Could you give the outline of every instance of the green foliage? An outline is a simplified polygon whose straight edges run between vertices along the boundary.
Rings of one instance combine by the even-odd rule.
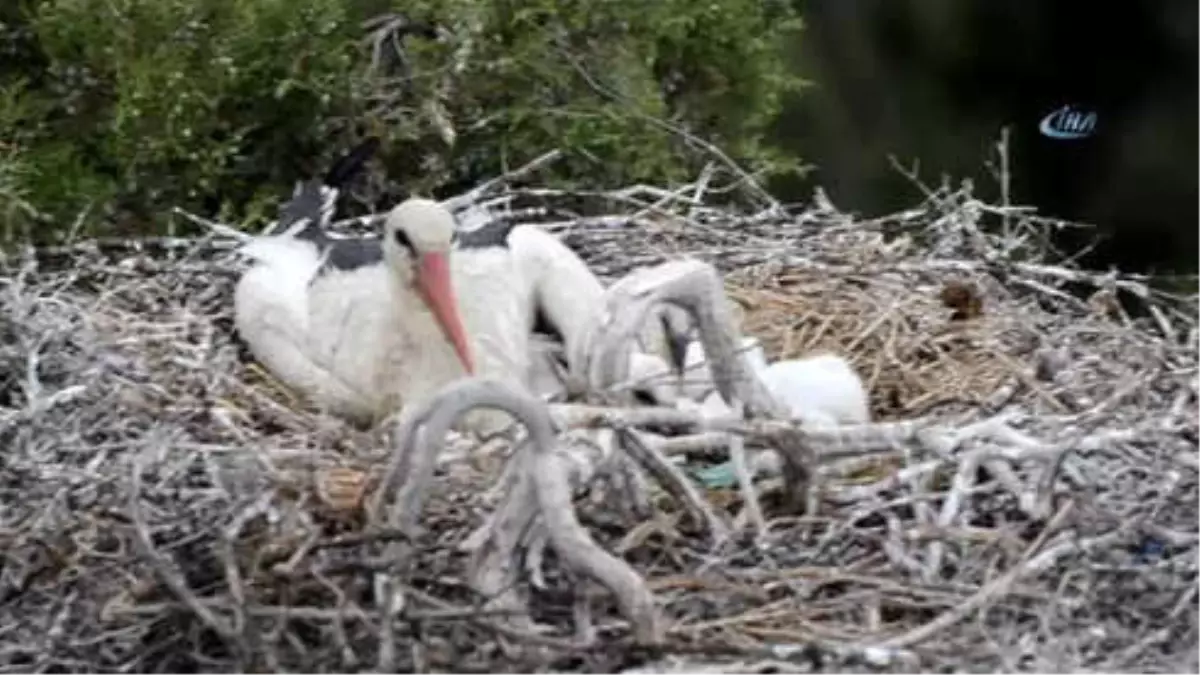
[[[499,171],[505,158],[523,159],[550,146],[574,152],[575,161],[562,168],[562,178],[594,184],[671,180],[694,174],[696,153],[684,136],[653,120],[667,120],[674,127],[717,143],[748,162],[770,158],[761,148],[762,132],[778,112],[782,96],[796,82],[784,71],[782,41],[798,27],[785,5],[743,0],[697,3],[690,0],[663,0],[653,3],[610,0],[606,2],[537,0],[519,3],[491,2],[476,11],[478,43],[472,67],[465,72],[453,105],[461,119],[493,119],[489,125],[473,130],[466,146],[517,150],[485,153],[486,173]]]
[[[29,0],[0,9],[0,45],[7,63],[0,67],[0,142],[0,200],[21,199],[56,223],[68,222],[87,205],[116,229],[158,230],[169,207],[267,215],[296,179],[318,169],[366,132],[384,137],[382,171],[407,191],[429,192],[469,184],[558,146],[569,158],[554,169],[560,182],[596,185],[681,179],[693,174],[699,161],[691,135],[713,142],[754,168],[785,170],[789,165],[763,147],[763,135],[795,81],[785,71],[782,43],[799,25],[785,2],[750,0],[632,2],[628,0],[417,0],[403,4],[405,16],[443,27],[444,39],[385,39],[374,52],[362,29],[363,21],[391,9],[387,0]],[[8,226],[29,211],[0,208]]]
[[[34,165],[62,166],[84,183],[102,199],[115,195],[135,216],[150,217],[173,204],[194,205],[217,196],[240,203],[251,195],[252,180],[280,183],[279,156],[298,147],[290,139],[308,137],[323,118],[349,105],[350,91],[344,75],[352,66],[352,42],[343,27],[345,14],[338,0],[306,0],[300,8],[285,0],[55,0],[41,2],[31,22],[48,61],[48,115],[32,148]],[[68,204],[77,200],[69,185],[63,185]],[[67,140],[74,151],[64,150],[53,139]]]

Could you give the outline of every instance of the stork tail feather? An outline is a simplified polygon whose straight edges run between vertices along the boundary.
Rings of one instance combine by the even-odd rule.
[[[380,143],[379,138],[371,136],[362,142],[349,152],[336,160],[321,180],[313,179],[298,184],[291,198],[280,207],[280,214],[276,224],[263,233],[268,236],[283,233],[303,239],[309,239],[321,236],[333,214],[340,190],[361,171],[368,159],[378,150]]]

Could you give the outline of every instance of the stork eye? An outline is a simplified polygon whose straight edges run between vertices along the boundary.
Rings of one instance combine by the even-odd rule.
[[[396,243],[411,252],[415,251],[414,247],[406,232],[401,229],[395,229],[393,232],[393,237]]]

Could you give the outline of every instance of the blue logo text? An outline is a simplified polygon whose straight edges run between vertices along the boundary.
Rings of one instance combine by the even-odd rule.
[[[1090,136],[1095,130],[1097,119],[1096,113],[1065,105],[1044,116],[1039,125],[1039,131],[1045,136],[1052,138],[1064,140],[1080,139]]]

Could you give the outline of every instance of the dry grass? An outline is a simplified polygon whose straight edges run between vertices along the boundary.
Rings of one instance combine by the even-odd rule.
[[[425,515],[418,567],[406,579],[409,602],[395,622],[400,668],[446,670],[614,670],[627,667],[741,670],[1195,671],[1197,662],[1197,346],[1195,304],[1147,292],[1136,319],[1066,292],[1069,285],[1129,294],[1143,290],[1140,279],[1101,279],[1042,260],[996,254],[1017,236],[1034,237],[1041,223],[1018,214],[1009,237],[985,235],[984,218],[1001,218],[963,192],[942,192],[896,218],[862,222],[821,206],[797,216],[737,215],[714,208],[672,208],[675,218],[638,218],[630,230],[598,226],[614,219],[572,219],[566,239],[608,277],[681,251],[711,260],[723,270],[748,332],[763,339],[772,358],[830,349],[847,355],[870,382],[875,413],[883,420],[923,419],[950,431],[1003,418],[1009,436],[952,444],[939,454],[911,445],[888,452],[885,472],[832,471],[828,496],[818,513],[800,518],[769,511],[771,530],[759,543],[740,536],[714,548],[667,498],[641,519],[599,485],[579,503],[592,533],[646,576],[669,623],[667,649],[656,656],[628,646],[625,628],[606,594],[591,598],[597,638],[588,645],[573,640],[573,581],[548,555],[543,588],[528,589],[545,636],[523,634],[482,609],[463,581],[464,555],[455,548],[493,504],[485,491],[501,467],[503,445],[478,450],[465,438],[445,463]],[[159,253],[42,253],[40,268],[13,259],[0,280],[0,510],[0,671],[361,670],[376,663],[381,616],[369,586],[388,532],[364,532],[360,506],[388,449],[381,436],[314,414],[248,365],[230,328],[228,303],[234,271],[213,242],[197,240]],[[941,300],[944,287],[972,283],[982,301],[982,314],[959,320]],[[1023,496],[1049,497],[1048,514],[1033,518]],[[711,501],[736,512],[737,497],[714,490]],[[631,192],[622,211],[648,211]],[[1035,489],[1049,475],[1051,491]]]
[[[938,287],[908,288],[893,281],[850,277],[833,281],[817,273],[798,272],[781,275],[766,286],[746,287],[731,283],[730,295],[746,306],[745,330],[760,337],[772,358],[796,358],[821,352],[841,354],[861,373],[872,394],[873,411],[882,418],[903,418],[923,414],[948,403],[978,404],[1008,378],[1017,376],[1025,365],[1005,355],[992,339],[1006,321],[999,312],[959,321],[950,319],[953,313],[939,299]]]

